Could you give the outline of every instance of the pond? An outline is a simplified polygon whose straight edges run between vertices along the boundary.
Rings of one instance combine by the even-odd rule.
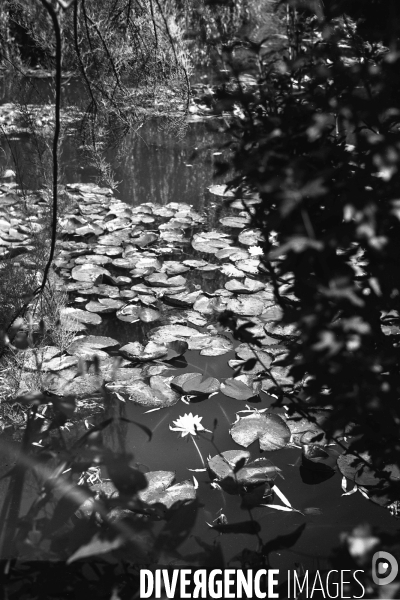
[[[229,432],[238,412],[246,409],[246,404],[257,410],[268,409],[275,400],[265,389],[246,401],[239,401],[220,392],[204,398],[193,398],[189,406],[180,400],[174,405],[147,413],[146,408],[132,401],[122,387],[118,395],[112,394],[114,415],[142,424],[152,431],[152,440],[136,425],[125,422],[118,428],[114,426],[104,432],[105,443],[114,450],[129,452],[143,471],[175,471],[175,482],[197,479],[198,509],[191,513],[178,510],[170,522],[170,530],[178,537],[187,526],[191,530],[164,558],[171,565],[226,566],[239,567],[245,550],[256,552],[260,544],[291,533],[305,525],[301,535],[290,548],[271,552],[270,566],[284,571],[298,564],[311,571],[332,568],[334,554],[339,547],[341,532],[349,532],[359,523],[368,523],[379,532],[392,532],[397,524],[388,511],[367,500],[358,492],[349,496],[343,496],[341,473],[336,469],[326,476],[303,465],[301,447],[286,447],[272,452],[261,452],[257,441],[248,447],[252,460],[266,456],[280,471],[275,483],[297,512],[261,506],[242,508],[240,496],[211,485],[210,471],[189,471],[202,468],[199,451],[205,461],[219,452],[241,449]],[[154,121],[148,121],[139,131],[125,140],[123,153],[110,150],[108,156],[119,184],[114,197],[132,208],[119,204],[112,216],[129,219],[137,236],[155,233],[154,241],[142,240],[135,246],[135,236],[124,238],[124,258],[134,261],[148,259],[154,268],[143,267],[143,272],[129,272],[114,260],[112,251],[104,265],[114,278],[128,276],[129,283],[117,285],[115,297],[135,307],[150,308],[161,313],[157,320],[145,323],[134,317],[131,322],[116,318],[115,313],[101,313],[101,324],[87,326],[84,335],[107,336],[116,339],[121,346],[134,342],[144,342],[154,327],[184,323],[198,333],[222,337],[229,341],[226,351],[209,356],[200,350],[190,349],[171,362],[156,360],[155,365],[167,367],[161,376],[168,377],[194,372],[223,382],[235,374],[228,362],[238,358],[234,351],[240,344],[226,329],[221,332],[217,326],[218,311],[207,308],[207,300],[233,279],[228,270],[220,271],[229,258],[220,258],[205,248],[207,239],[194,249],[192,237],[214,229],[225,234],[230,240],[219,248],[232,245],[242,252],[241,262],[258,259],[247,251],[254,245],[243,244],[237,236],[243,230],[222,225],[219,219],[227,215],[238,216],[238,210],[226,207],[221,196],[211,193],[206,189],[217,182],[213,179],[214,161],[220,156],[221,134],[202,123],[189,123],[184,138],[177,137]],[[77,255],[107,255],[107,250],[118,245],[103,237],[113,231],[101,229],[93,235],[79,235],[76,224],[71,221],[65,225],[64,245],[59,256],[58,271],[68,284],[72,308],[83,309],[88,302],[106,296],[98,287],[102,282],[71,276],[72,270],[82,263],[76,261]],[[205,263],[183,269],[184,287],[191,293],[199,292],[206,299],[196,316],[188,315],[189,304],[163,304],[159,278],[148,286],[148,277],[160,272],[163,261],[181,262],[195,260]],[[94,169],[82,165],[82,157],[67,137],[62,146],[62,164],[67,182],[85,184],[93,181]],[[68,190],[84,210],[79,214],[89,220],[91,204],[100,216],[96,223],[102,225],[112,199],[93,189],[78,185]],[[205,433],[196,436],[197,450],[189,434],[184,439],[168,427],[180,417],[189,412],[201,416],[204,427],[214,432],[213,437]],[[33,142],[28,135],[13,137],[0,160],[0,168],[9,167],[10,154],[18,154],[21,166],[28,165]],[[261,525],[256,533],[222,532],[209,526],[217,523],[221,513],[226,517],[228,525],[254,521]],[[251,281],[263,280],[263,276],[247,262],[249,270],[235,275],[241,283],[246,276]],[[147,287],[147,296],[157,296],[146,300],[143,288],[137,287],[131,298],[121,293],[144,283]],[[269,497],[262,503],[286,506],[276,493],[273,503]],[[218,298],[231,303],[234,293],[219,293]],[[269,307],[267,286],[258,299]],[[34,177],[25,182],[30,188],[36,187]],[[134,367],[141,368],[148,363],[136,360]],[[168,277],[175,275],[176,265],[171,265]],[[252,309],[241,313],[251,321]],[[271,412],[282,414],[282,409],[271,408]],[[78,254],[71,251],[80,243]],[[261,319],[264,313],[254,311]],[[229,263],[238,270],[238,263]],[[108,351],[113,357],[118,351]],[[279,345],[277,338],[270,343]]]

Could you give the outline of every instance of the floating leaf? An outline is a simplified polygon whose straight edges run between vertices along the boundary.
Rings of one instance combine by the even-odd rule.
[[[391,482],[400,480],[400,470],[398,466],[394,464],[389,464],[380,469],[372,467],[370,455],[366,452],[362,452],[359,456],[350,453],[341,455],[337,460],[337,464],[340,471],[344,476],[353,481],[360,486],[377,486],[388,480]]]
[[[240,282],[234,279],[230,281],[225,284],[225,288],[230,291],[240,294],[250,294],[258,292],[265,288],[265,284],[262,283],[256,280],[252,279],[246,277],[244,282]]]
[[[110,313],[115,312],[120,305],[115,306],[117,307],[112,307],[106,306],[97,301],[91,301],[85,305],[85,309],[90,312],[93,313]]]
[[[198,373],[194,373],[188,372],[189,373],[184,373],[173,378],[171,382],[171,387],[172,387],[177,390],[183,394],[185,391],[183,388],[183,386],[186,382],[190,380],[198,377],[202,378],[202,374]]]
[[[202,327],[206,325],[207,324],[207,320],[198,312],[194,310],[192,310],[186,312],[186,319],[191,323],[197,326]]]
[[[188,346],[187,342],[179,340],[175,340],[177,341],[169,342],[166,345],[166,346],[168,350],[168,353],[164,360],[171,360],[178,357],[183,355],[187,350]]]
[[[237,258],[235,262],[236,268],[246,273],[255,274],[255,275],[259,273],[259,267],[261,263],[258,259],[250,258]],[[236,258],[236,256],[231,256],[232,259]]]
[[[102,349],[119,345],[118,341],[108,337],[96,336],[85,336],[76,339],[68,346],[67,351],[69,354],[84,358],[93,358]]]
[[[218,479],[224,479],[231,476],[234,476],[238,469],[236,468],[239,463],[242,466],[247,463],[250,458],[250,452],[243,450],[232,450],[228,451],[225,451],[213,457],[208,459],[208,465],[211,470]]]
[[[124,356],[130,360],[144,362],[152,360],[159,358],[164,357],[168,354],[168,348],[164,345],[158,344],[153,341],[149,341],[145,346],[138,342],[132,342],[125,345],[119,349],[119,353]]]
[[[200,291],[190,292],[185,291],[177,294],[166,293],[163,297],[163,301],[167,304],[173,306],[187,308],[185,307],[190,307],[194,304],[201,293]]]
[[[188,259],[184,261],[183,260],[183,265],[185,265],[192,268],[198,268],[206,265],[207,263],[208,262],[202,259]]]
[[[192,246],[195,250],[206,253],[215,253],[219,250],[228,246],[232,243],[232,240],[225,234],[218,232],[204,232],[195,234],[192,241]]]
[[[231,311],[238,315],[252,316],[256,316],[262,314],[264,307],[264,302],[257,298],[250,296],[245,296],[241,295],[236,298],[229,300],[226,308]]]
[[[60,314],[60,319],[63,326],[67,326],[69,325],[73,326],[73,322],[77,321],[81,323],[95,325],[99,325],[102,321],[101,317],[96,313],[90,313],[81,309],[68,307],[61,309]]]
[[[220,219],[220,223],[224,226],[226,227],[237,228],[241,229],[248,225],[250,221],[250,217],[234,217],[230,216],[232,217],[224,217]]]
[[[230,258],[231,256],[241,252],[243,251],[238,247],[234,246],[229,246],[223,248],[215,253],[215,256],[220,260],[227,258]],[[246,253],[244,250],[243,255],[244,257],[248,257],[247,251]]]
[[[248,400],[258,395],[261,389],[261,382],[255,382],[251,383],[247,378],[246,382],[246,376],[238,376],[240,377],[226,379],[225,382],[221,383],[221,392],[225,395],[229,397],[233,398],[237,400]]]
[[[172,377],[167,378],[158,375],[150,376],[150,385],[148,385],[142,380],[133,381],[129,388],[129,400],[141,406],[163,408],[172,406],[178,402],[180,397],[171,387],[170,384]]]
[[[244,271],[243,271],[228,263],[226,263],[222,265],[220,270],[222,274],[227,276],[228,277],[244,277],[245,275]]]
[[[99,304],[108,308],[114,311],[120,308],[125,304],[124,302],[120,300],[115,298],[111,298],[107,297],[108,298],[99,298],[98,300]]]
[[[96,280],[103,275],[107,275],[111,277],[111,275],[109,271],[93,263],[88,263],[86,264],[78,265],[72,269],[71,274],[72,278],[78,281],[88,282],[92,282]]]
[[[189,348],[191,350],[200,350],[200,354],[204,356],[220,356],[232,350],[233,346],[232,342],[226,337],[220,335],[216,336],[204,334],[200,334],[194,338],[188,340]]]
[[[132,237],[131,243],[137,245],[135,246],[143,247],[151,244],[158,240],[158,236],[154,233],[150,232],[145,232],[136,237]],[[154,222],[154,218],[141,218],[142,222]]]
[[[139,315],[142,309],[136,305],[127,305],[117,311],[116,315],[118,319],[122,321],[131,323],[135,322],[139,320]]]
[[[149,308],[141,308],[138,312],[139,319],[143,322],[147,323],[156,321],[160,319],[161,315],[159,311]]]
[[[195,500],[196,496],[196,492],[193,483],[189,481],[185,481],[172,486],[170,485],[173,481],[176,473],[168,471],[153,471],[145,474],[148,484],[147,488],[138,493],[139,498],[148,505],[160,504],[164,506],[168,509],[177,508],[183,503]]]
[[[210,395],[211,394],[219,391],[220,387],[220,383],[217,378],[209,377],[203,379],[203,376],[201,374],[193,373],[191,378],[186,379],[186,380],[182,385],[182,389],[184,393],[196,396]]]
[[[229,197],[233,198],[235,195],[233,191],[225,184],[216,184],[212,185],[207,188],[210,193],[221,197]]]
[[[237,493],[243,489],[243,486],[256,486],[270,482],[275,479],[280,469],[267,459],[263,458],[248,462],[251,454],[247,451],[237,450],[232,450],[223,452],[213,457],[208,459],[208,467],[217,478],[218,482],[223,489],[229,493]],[[261,501],[265,492],[265,487],[263,485],[259,499]]]
[[[267,391],[277,386],[283,388],[283,389],[292,388],[294,384],[294,379],[289,374],[291,366],[281,367],[273,365],[271,366],[270,373],[274,379],[268,377],[262,380],[262,390]]]
[[[45,372],[48,371],[58,371],[76,366],[78,362],[78,358],[75,356],[62,356],[56,357],[47,362],[44,362],[41,366],[41,370]]]
[[[189,342],[195,338],[203,335],[197,330],[193,328],[181,325],[173,324],[175,325],[169,325],[163,326],[153,329],[150,333],[150,337],[152,341],[159,344],[163,344],[177,340],[181,340]]]
[[[255,230],[245,230],[239,234],[239,242],[245,245],[250,246],[255,246],[264,241],[264,237],[261,231],[257,229]]]
[[[33,371],[40,370],[41,366],[46,363],[50,361],[55,357],[61,354],[60,349],[54,346],[45,346],[45,347],[34,349],[29,348],[23,353],[24,361],[24,367],[26,370]]]
[[[109,257],[104,255],[94,254],[92,255],[84,255],[80,256],[75,259],[75,264],[77,265],[82,264],[86,264],[91,263],[102,266],[103,265],[111,262],[113,260]]]
[[[190,270],[190,265],[186,265],[181,263],[182,262],[174,261],[164,261],[162,269],[164,271],[169,275],[177,275],[183,273],[184,273]]]
[[[233,425],[230,431],[231,435],[235,442],[242,446],[247,447],[258,439],[259,441],[261,450],[271,451],[280,449],[285,447],[290,439],[290,431],[282,418],[275,414],[270,413],[266,414],[261,414],[257,412],[244,417],[238,417],[238,419]]]
[[[261,372],[270,367],[273,359],[267,352],[268,348],[267,346],[264,351],[257,348],[252,348],[246,343],[241,343],[235,350],[238,357],[244,361],[255,359],[258,361],[252,368],[252,373],[256,373]]]
[[[145,278],[146,282],[151,286],[164,287],[175,287],[184,286],[186,282],[185,278],[179,275],[171,277],[168,277],[166,273],[154,273]]]

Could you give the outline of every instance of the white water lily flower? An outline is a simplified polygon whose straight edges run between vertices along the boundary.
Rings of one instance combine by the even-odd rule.
[[[264,254],[264,252],[262,248],[258,246],[250,246],[252,247],[248,248],[248,251],[251,256],[259,256]]]
[[[184,437],[189,434],[194,436],[200,431],[204,431],[212,433],[211,431],[205,428],[201,423],[202,418],[198,415],[194,415],[191,413],[189,413],[179,417],[177,420],[173,421],[173,425],[176,427],[169,425],[170,430],[177,431],[181,433],[181,437]]]

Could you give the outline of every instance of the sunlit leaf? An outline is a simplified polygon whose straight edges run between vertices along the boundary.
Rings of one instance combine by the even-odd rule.
[[[257,440],[259,440],[261,450],[272,451],[277,450],[286,446],[290,439],[290,431],[282,418],[275,414],[270,413],[266,414],[254,413],[247,416],[238,418],[231,428],[230,433],[235,442],[242,446],[247,447]]]

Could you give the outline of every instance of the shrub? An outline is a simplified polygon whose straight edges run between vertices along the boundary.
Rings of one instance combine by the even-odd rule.
[[[280,400],[290,401],[291,409],[310,413],[315,406],[331,408],[328,430],[343,445],[347,435],[352,434],[349,451],[366,452],[380,473],[383,465],[399,462],[400,389],[399,350],[399,254],[400,218],[398,197],[400,136],[399,131],[399,9],[395,2],[388,3],[394,19],[375,20],[377,2],[296,2],[287,2],[287,40],[284,52],[273,60],[260,56],[260,74],[256,88],[229,92],[234,101],[242,107],[241,117],[232,120],[228,129],[233,137],[233,162],[236,174],[231,183],[239,197],[247,190],[260,196],[252,222],[264,232],[265,270],[275,287],[276,299],[284,311],[283,323],[294,325],[297,335],[286,360],[298,384],[307,376],[307,382],[300,393],[287,396],[278,389]],[[220,172],[226,170],[229,165],[220,164]]]

